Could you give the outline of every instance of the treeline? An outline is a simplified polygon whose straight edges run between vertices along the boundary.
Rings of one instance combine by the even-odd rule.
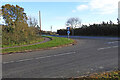
[[[95,24],[87,26],[88,25],[82,25],[82,27],[80,28],[75,28],[74,31],[74,35],[77,36],[120,36],[119,34],[120,30],[120,25],[116,24],[114,24],[111,20],[108,24],[108,21],[107,23],[103,22],[102,24]],[[62,35],[67,35],[67,30],[65,29],[59,29],[61,30],[57,30],[57,34]],[[70,35],[72,35],[72,29],[70,29],[70,33],[71,31]],[[119,20],[118,21],[119,23]]]
[[[2,14],[3,18],[5,21],[6,25],[2,25],[2,43],[3,45],[18,44],[29,43],[34,40],[34,41],[40,39],[40,38],[35,35],[39,33],[39,29],[36,27],[32,27],[28,26],[28,25],[27,21],[29,20],[25,12],[24,13],[24,8],[21,7],[17,5],[16,6],[8,4],[7,4],[5,5],[4,5],[0,8],[2,8]]]

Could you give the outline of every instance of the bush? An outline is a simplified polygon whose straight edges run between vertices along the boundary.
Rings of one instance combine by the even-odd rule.
[[[17,44],[26,43],[30,43],[30,41],[35,40],[37,39],[36,32],[36,28],[34,27],[28,27],[28,25],[24,23],[19,23],[18,25],[18,23],[14,26],[16,27],[10,26],[2,26],[2,44],[4,45]]]

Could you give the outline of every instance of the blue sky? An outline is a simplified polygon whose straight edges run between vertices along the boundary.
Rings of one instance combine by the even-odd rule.
[[[28,16],[35,17],[38,21],[38,13],[39,9],[41,11],[42,23],[42,30],[50,31],[50,27],[52,24],[53,28],[53,31],[57,31],[57,29],[61,29],[66,28],[65,23],[67,20],[68,19],[72,17],[77,17],[81,19],[82,24],[86,24],[101,23],[103,21],[107,21],[111,20],[116,23],[117,22],[116,20],[118,16],[118,5],[117,7],[118,2],[113,0],[109,1],[111,0],[105,0],[107,1],[102,0],[89,0],[90,1],[82,2],[3,2],[2,5],[4,5],[8,3],[12,5],[18,5],[24,8],[25,12],[27,15]],[[102,1],[103,1],[105,2],[103,3]]]

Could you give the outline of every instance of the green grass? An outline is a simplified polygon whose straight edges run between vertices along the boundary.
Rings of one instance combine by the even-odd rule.
[[[8,47],[20,46],[25,45],[33,44],[39,42],[44,41],[44,38],[39,38],[39,36],[36,40],[28,41],[30,42],[25,42],[17,44],[12,44],[6,45],[2,45],[3,48]]]
[[[48,37],[53,39],[52,40],[45,43],[40,44],[32,45],[21,47],[17,47],[13,48],[3,49],[2,52],[3,54],[6,53],[21,52],[34,50],[43,49],[47,48],[60,46],[72,43],[75,41],[71,39],[68,40],[67,38],[54,37],[50,37],[50,36]]]

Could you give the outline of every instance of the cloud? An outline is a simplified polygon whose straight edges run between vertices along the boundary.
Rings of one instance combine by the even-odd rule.
[[[82,11],[87,9],[88,10],[94,13],[95,14],[110,14],[117,13],[118,7],[118,1],[120,0],[91,0],[86,3],[88,4],[83,5],[85,4],[81,5],[80,5],[76,7],[76,11]],[[73,11],[72,10],[72,12],[73,12]]]
[[[77,10],[72,10],[73,13],[77,12],[75,11]]]
[[[77,6],[77,8],[78,12],[79,11],[83,10],[88,9],[88,6],[86,5],[81,5]]]
[[[90,9],[90,10],[95,11],[97,11],[97,13],[102,14],[111,14],[117,11],[118,7],[118,0],[91,0],[88,5],[89,5]]]

